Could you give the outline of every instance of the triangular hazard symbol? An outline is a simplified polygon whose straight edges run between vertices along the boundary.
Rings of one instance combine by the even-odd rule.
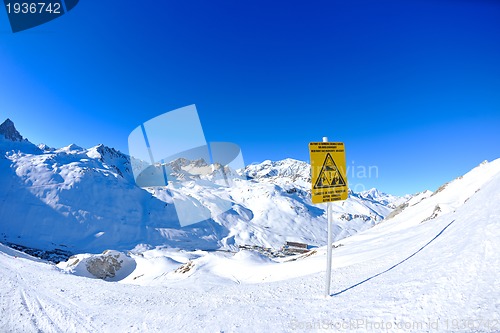
[[[339,186],[345,186],[346,183],[336,165],[333,159],[329,153],[327,153],[325,160],[322,167],[319,175],[314,186],[314,189],[318,189],[331,188]]]

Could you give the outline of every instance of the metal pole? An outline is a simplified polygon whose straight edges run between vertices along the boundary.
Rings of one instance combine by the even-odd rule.
[[[325,288],[325,297],[328,297],[330,294],[331,272],[332,268],[332,241],[333,243],[332,236],[332,203],[328,201],[327,206],[327,230],[328,234],[327,241],[327,265],[326,269]],[[328,142],[328,138],[323,136],[323,142]]]

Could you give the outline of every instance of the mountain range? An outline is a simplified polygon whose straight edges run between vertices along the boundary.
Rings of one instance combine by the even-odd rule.
[[[84,252],[100,252],[107,249],[125,250],[140,246],[166,246],[185,249],[233,249],[245,245],[279,249],[287,241],[303,242],[313,246],[325,245],[326,239],[326,205],[312,205],[310,198],[310,168],[308,163],[291,159],[250,165],[239,171],[247,179],[236,179],[232,187],[228,188],[209,182],[189,182],[184,186],[172,188],[160,187],[141,188],[135,185],[130,160],[126,154],[101,144],[87,149],[74,144],[58,149],[31,143],[18,132],[12,121],[8,119],[0,127],[0,242],[46,251],[58,251],[70,254]],[[333,205],[335,239],[341,239],[371,227],[380,222],[397,206],[409,199],[388,195],[373,189],[362,193],[350,192],[348,200]],[[209,210],[210,219],[185,227],[180,227],[172,199],[189,200],[203,209]],[[182,163],[172,168],[186,174],[196,166],[188,164],[197,162],[176,161]]]

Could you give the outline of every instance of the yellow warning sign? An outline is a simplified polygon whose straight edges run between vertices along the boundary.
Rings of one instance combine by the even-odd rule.
[[[346,167],[344,143],[340,142],[313,142],[309,144],[311,166],[312,186],[312,203],[318,203],[329,202],[341,200],[346,200],[348,196],[348,188],[346,174]]]

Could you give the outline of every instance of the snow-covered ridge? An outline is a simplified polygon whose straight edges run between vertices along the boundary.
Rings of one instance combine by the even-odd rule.
[[[388,216],[389,221],[392,217],[398,221],[405,219],[407,223],[417,224],[432,221],[438,217],[455,211],[462,206],[496,176],[500,173],[500,158],[490,162],[485,161],[464,175],[457,178],[443,185],[433,193],[429,191],[422,192],[414,196],[409,200],[401,205]]]
[[[280,177],[291,179],[293,181],[300,179],[310,183],[310,167],[308,163],[289,158],[283,160],[274,162],[269,160],[267,160],[259,164],[253,164],[246,167],[245,172],[248,178],[256,179]]]
[[[413,198],[415,195],[407,195],[400,197],[385,193],[382,192],[375,188],[374,188],[358,193],[352,193],[352,195],[356,195],[360,197],[368,200],[372,200],[383,204],[391,208],[395,208]]]

